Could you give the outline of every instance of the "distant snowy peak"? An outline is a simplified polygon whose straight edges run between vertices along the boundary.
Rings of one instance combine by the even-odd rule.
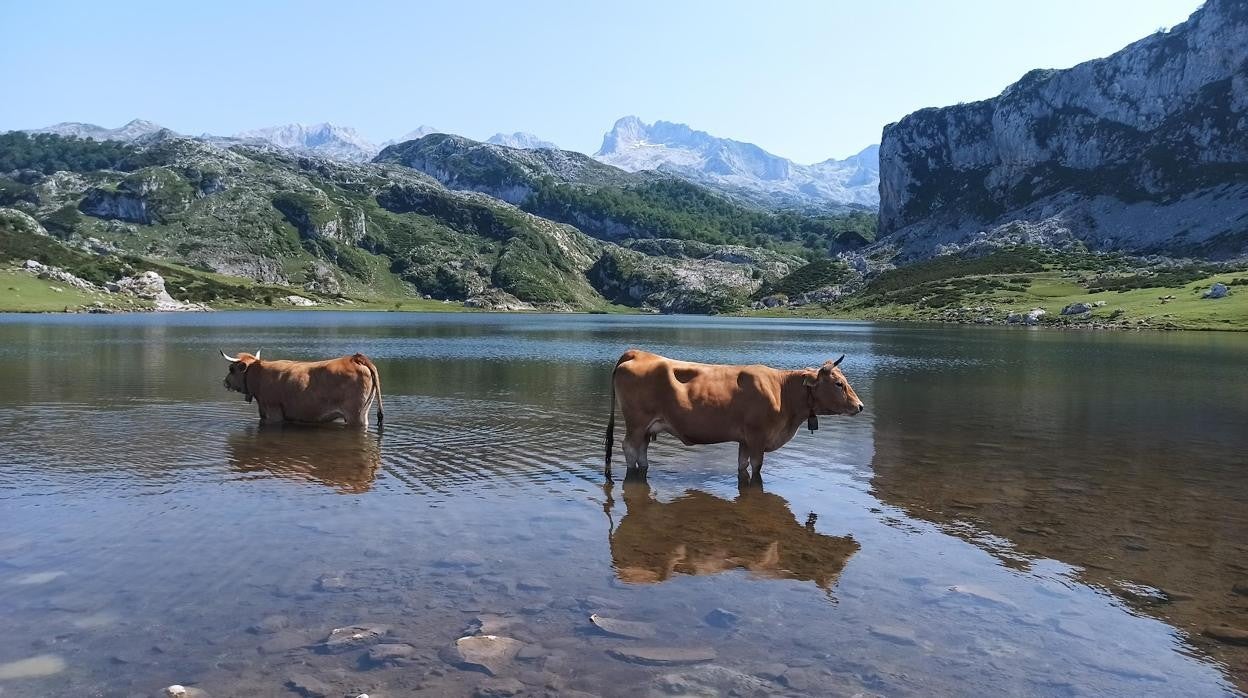
[[[166,130],[162,126],[146,120],[134,119],[120,127],[111,129],[93,124],[76,122],[64,122],[42,128],[25,130],[29,133],[48,133],[64,136],[70,136],[100,141],[111,140],[129,142]]]
[[[717,137],[682,124],[663,121],[647,124],[633,115],[618,120],[605,137],[595,159],[628,171],[659,170],[675,174],[764,205],[831,208],[853,205],[878,206],[878,146],[871,146],[844,160],[831,159],[806,167],[766,151],[754,144]]]
[[[307,125],[296,123],[243,131],[235,134],[234,138],[242,140],[261,140],[279,148],[296,152],[324,157],[357,161],[369,160],[381,149],[362,136],[352,128],[326,123]]]
[[[427,125],[420,125],[415,129],[396,139],[391,139],[386,141],[381,144],[382,149],[392,145],[422,138],[435,133],[446,133],[446,131]]]
[[[532,133],[522,132],[515,132],[510,134],[498,133],[487,139],[487,143],[521,149],[559,149],[555,143],[542,139]]]

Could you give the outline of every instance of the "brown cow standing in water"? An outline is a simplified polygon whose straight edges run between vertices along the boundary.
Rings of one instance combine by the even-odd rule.
[[[377,402],[377,419],[380,426],[384,418],[378,373],[373,363],[363,354],[316,362],[274,361],[261,361],[258,352],[254,355],[245,352],[233,358],[222,351],[222,356],[232,363],[224,383],[226,388],[243,394],[248,402],[258,402],[260,422],[326,423],[341,418],[349,425],[368,427],[368,411],[375,396]]]
[[[738,442],[738,475],[741,482],[760,481],[764,453],[775,451],[792,439],[803,422],[815,429],[818,415],[856,415],[865,408],[838,367],[844,357],[824,363],[820,369],[780,370],[760,365],[745,366],[704,364],[672,360],[649,352],[632,349],[620,356],[612,375],[612,408],[606,434],[605,476],[612,480],[611,460],[615,417],[615,398],[618,394],[626,431],[622,441],[629,475],[644,477],[648,468],[647,448],[654,435],[665,432],[675,436],[686,445]]]

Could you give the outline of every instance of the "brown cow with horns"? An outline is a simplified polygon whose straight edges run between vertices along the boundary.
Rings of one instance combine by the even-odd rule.
[[[378,372],[373,363],[363,354],[316,362],[276,361],[260,361],[260,350],[253,354],[243,353],[233,357],[221,352],[222,356],[231,363],[224,385],[228,389],[243,394],[249,403],[254,399],[258,404],[261,423],[282,422],[323,423],[342,418],[348,425],[368,427],[368,411],[375,396],[377,403],[377,421],[380,426],[384,418]]]
[[[856,415],[865,408],[838,367],[844,357],[824,363],[820,369],[780,370],[760,365],[745,366],[704,364],[672,360],[649,352],[632,349],[620,356],[612,375],[612,408],[606,434],[605,478],[612,479],[611,461],[615,415],[615,398],[618,394],[627,432],[622,440],[629,475],[644,477],[648,469],[647,446],[659,432],[673,434],[686,445],[738,442],[738,472],[741,482],[760,481],[764,453],[776,450],[791,440],[804,422],[816,429],[818,415]]]

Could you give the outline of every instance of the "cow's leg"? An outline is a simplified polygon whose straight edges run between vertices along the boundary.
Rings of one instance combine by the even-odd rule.
[[[745,442],[739,443],[738,460],[738,478],[740,484],[747,484],[749,480],[749,471],[750,459],[749,450]]]
[[[762,439],[754,439],[756,440],[739,442],[738,461],[738,475],[739,485],[754,484],[761,484],[761,469],[764,450],[754,444],[765,442]]]
[[[626,479],[644,478],[648,462],[647,458],[648,442],[648,435],[644,429],[629,429],[624,439],[623,447],[626,464]]]
[[[761,470],[763,462],[764,450],[760,448],[756,449],[751,449],[750,458],[752,472],[751,475],[751,483],[757,485],[762,485],[761,474]]]
[[[261,423],[282,423],[284,420],[284,414],[280,405],[259,403],[260,419]]]
[[[369,424],[369,405],[366,403],[357,408],[348,408],[342,412],[343,419],[348,426],[356,427],[367,428]]]

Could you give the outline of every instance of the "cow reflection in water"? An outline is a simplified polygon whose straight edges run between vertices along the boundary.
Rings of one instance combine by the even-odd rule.
[[[274,424],[262,425],[231,434],[227,439],[227,450],[230,467],[239,472],[261,477],[275,476],[325,485],[345,494],[359,494],[370,490],[380,468],[381,458],[379,435],[337,425],[309,426]]]
[[[815,514],[810,514],[804,525],[796,520],[784,498],[755,487],[743,486],[736,499],[729,501],[698,490],[688,490],[671,502],[658,502],[645,481],[627,481],[622,485],[626,512],[609,535],[614,567],[620,580],[630,583],[659,583],[677,574],[710,575],[737,568],[765,578],[810,581],[830,593],[847,561],[861,546],[852,538],[825,535],[815,532]],[[611,484],[606,486],[606,511],[610,521],[613,504]]]

